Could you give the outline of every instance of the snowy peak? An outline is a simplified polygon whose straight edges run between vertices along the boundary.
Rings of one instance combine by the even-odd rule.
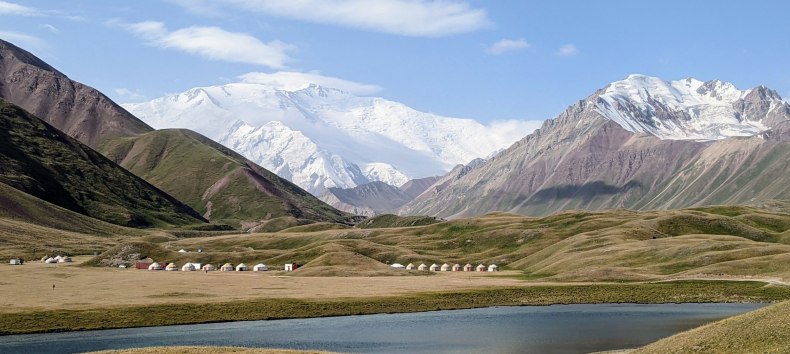
[[[783,104],[780,97],[774,92],[761,87],[756,89],[740,90],[730,83],[717,80],[705,82],[691,78],[674,81],[665,81],[658,78],[642,75],[630,75],[626,79],[612,83],[594,97],[595,110],[606,118],[615,122],[628,131],[650,134],[662,139],[677,140],[717,140],[739,136],[754,136],[769,129],[762,121],[762,117],[744,113],[741,108],[746,100],[758,100],[767,101],[770,109]],[[759,95],[751,94],[758,91]]]

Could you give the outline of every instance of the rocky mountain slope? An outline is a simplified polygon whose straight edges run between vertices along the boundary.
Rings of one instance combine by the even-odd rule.
[[[157,132],[95,89],[74,81],[31,54],[9,43],[0,40],[0,96],[33,112],[41,112],[44,120],[73,137],[105,154],[111,153],[113,158],[166,192],[183,200],[191,207],[212,219],[248,220],[253,223],[281,215],[313,221],[337,220],[342,213],[316,200],[290,183],[211,141],[192,132]],[[196,175],[185,175],[186,170]]]
[[[113,139],[102,145],[101,150],[105,155],[130,171],[144,178],[192,206],[208,219],[238,224],[244,221],[251,222],[282,217],[294,217],[311,221],[344,222],[349,216],[322,202],[292,183],[253,163],[227,148],[199,134],[188,130],[169,129],[155,131],[132,137]]]
[[[15,104],[94,149],[102,142],[113,137],[134,135],[153,130],[151,128],[115,103],[100,92],[90,87],[74,81],[31,54],[5,41],[0,40],[0,97]]]
[[[138,227],[193,224],[206,222],[199,214],[184,204],[117,165],[100,154],[16,106],[0,100],[0,182],[29,195],[71,211],[118,225]],[[41,210],[42,206],[29,207],[31,200],[24,200],[15,194],[5,194],[0,199],[11,217],[38,220],[29,214],[36,210]]]
[[[417,111],[400,103],[373,97],[359,97],[343,91],[311,84],[296,90],[278,89],[247,78],[244,82],[200,88],[142,103],[124,104],[125,108],[156,128],[188,128],[204,134],[315,194],[320,196],[328,188],[350,188],[374,181],[380,181],[397,187],[411,179],[443,174],[457,164],[465,163],[504,148],[530,132],[524,123],[514,123],[505,127],[495,125],[485,126],[472,120],[445,117]]]
[[[612,84],[570,107],[556,118],[546,121],[541,128],[462,177],[428,189],[432,194],[430,198],[418,198],[400,211],[404,214],[423,214],[451,217],[477,215],[496,210],[508,211],[532,215],[546,215],[560,210],[577,209],[597,210],[614,208],[647,209],[666,209],[700,205],[750,203],[761,200],[790,198],[790,190],[785,188],[790,167],[790,147],[787,137],[790,108],[775,92],[763,87],[740,91],[731,84],[715,81],[705,83],[692,79],[669,82],[647,76],[634,75]]]

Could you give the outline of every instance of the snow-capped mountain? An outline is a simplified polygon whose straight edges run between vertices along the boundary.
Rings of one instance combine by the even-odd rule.
[[[761,117],[749,117],[740,112],[736,103],[742,100],[755,89],[739,90],[733,84],[716,80],[704,82],[691,78],[675,81],[665,81],[655,77],[640,75],[631,75],[624,80],[615,82],[606,87],[594,103],[598,112],[630,132],[648,133],[662,139],[679,140],[717,140],[738,136],[753,136],[768,129],[761,121]],[[775,107],[781,106],[782,102],[778,95],[768,98]]]
[[[410,179],[444,174],[454,166],[505,148],[531,131],[527,122],[511,122],[504,124],[484,125],[470,119],[449,118],[417,111],[403,104],[376,97],[359,97],[343,91],[311,84],[297,90],[289,91],[253,82],[242,82],[216,86],[195,88],[183,93],[162,97],[148,102],[122,105],[128,110],[155,128],[188,128],[204,134],[315,194],[332,187],[348,188],[378,180],[398,187]]]

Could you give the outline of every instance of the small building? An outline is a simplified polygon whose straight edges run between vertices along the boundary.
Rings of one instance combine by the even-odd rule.
[[[462,268],[460,264],[456,264],[452,266],[452,270],[453,272],[457,272],[462,270]]]
[[[181,267],[181,271],[195,271],[197,268],[191,263],[186,263]]]
[[[169,263],[165,268],[166,271],[178,271],[179,269],[179,267],[174,263]]]
[[[451,266],[448,264],[446,263],[441,266],[440,270],[444,272],[449,271],[451,270]]]
[[[435,271],[439,271],[440,268],[441,267],[436,264],[432,264],[429,268],[429,270],[435,272]]]
[[[284,265],[284,270],[287,271],[294,271],[299,268],[299,265],[296,263],[289,263]]]
[[[418,270],[423,271],[424,271],[428,270],[428,266],[427,265],[423,263],[424,264],[421,264],[418,268]]]
[[[238,271],[249,271],[249,267],[244,263],[240,263],[240,264],[236,266],[235,270]]]
[[[146,270],[144,269],[149,269],[149,265],[150,267],[153,263],[154,262],[149,262],[141,261],[135,263],[135,268],[137,269],[141,269]]]
[[[474,271],[474,267],[470,264],[466,264],[463,268],[463,271],[466,272],[470,272]]]
[[[50,264],[54,264],[58,262],[55,258],[51,257],[45,260],[45,263]]]
[[[206,272],[211,271],[215,271],[216,269],[216,267],[214,265],[210,264],[205,264],[207,265],[203,265],[202,270]]]
[[[409,263],[406,267],[406,270],[415,270],[416,268],[414,264],[413,263]]]
[[[164,268],[162,265],[156,262],[154,262],[150,264],[147,269],[152,271],[156,271],[163,270]]]
[[[220,271],[234,271],[235,269],[233,265],[229,263],[225,263],[220,267]]]
[[[269,270],[267,265],[260,263],[258,264],[257,264],[253,267],[253,271],[267,271]]]
[[[19,265],[23,264],[23,261],[21,259],[17,258],[11,258],[9,262],[10,265]]]
[[[58,263],[68,263],[72,262],[72,259],[70,257],[66,256],[63,256],[58,259]]]
[[[496,264],[492,264],[488,266],[488,272],[494,272],[498,271],[498,266]]]
[[[476,267],[476,271],[479,272],[485,272],[486,270],[486,266],[482,264],[480,264]]]
[[[399,263],[394,263],[391,265],[389,265],[393,268],[403,270],[407,268],[403,265]]]

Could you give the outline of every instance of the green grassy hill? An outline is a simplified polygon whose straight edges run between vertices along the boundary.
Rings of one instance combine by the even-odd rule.
[[[18,107],[0,100],[0,182],[15,189],[68,210],[114,224],[135,227],[182,225],[206,222],[199,214],[186,205],[117,165],[103,156]],[[10,208],[14,201],[11,195],[4,194],[5,202]]]
[[[113,139],[101,146],[100,151],[119,164],[197,210],[209,220],[225,222],[248,229],[256,226],[266,221],[283,217],[291,217],[312,222],[346,222],[349,216],[329,206],[292,183],[251,162],[233,151],[197,133],[187,130],[169,129],[150,132],[139,136]],[[295,225],[286,223],[283,228]]]

